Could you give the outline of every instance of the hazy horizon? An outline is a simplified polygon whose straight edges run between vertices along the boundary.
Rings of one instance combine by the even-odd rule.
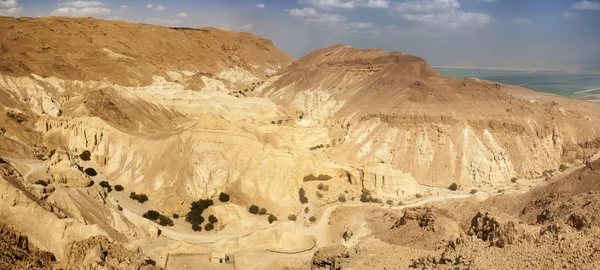
[[[337,44],[347,44],[356,48],[380,48],[387,51],[400,51],[424,58],[433,66],[485,68],[552,69],[600,69],[600,1],[488,0],[311,0],[255,0],[193,1],[187,0],[167,1],[109,0],[95,1],[0,0],[0,15],[19,17],[57,16],[90,17],[148,23],[157,25],[195,27],[212,26],[237,31],[246,31],[270,39],[283,51],[298,58],[316,49]]]

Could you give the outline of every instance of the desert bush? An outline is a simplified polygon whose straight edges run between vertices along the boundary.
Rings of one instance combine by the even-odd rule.
[[[79,156],[81,159],[82,160],[86,161],[90,161],[91,159],[91,155],[90,151],[86,150],[82,152]]]
[[[512,177],[511,180],[512,183],[516,183],[518,179],[516,177]]]
[[[193,224],[192,225],[192,229],[195,231],[202,231],[202,228],[199,224],[195,223]]]
[[[270,214],[268,218],[268,220],[270,224],[274,222],[275,221],[277,221],[277,217],[275,215],[271,214]]]
[[[472,193],[472,195],[477,193],[478,191],[476,189],[472,189],[470,192],[471,195]]]
[[[319,199],[323,197],[323,194],[318,191],[316,193],[317,198],[319,198]]]
[[[288,220],[292,221],[296,221],[297,217],[296,215],[291,214],[288,216]]]
[[[211,223],[207,223],[204,228],[205,231],[212,231],[214,229],[214,225]]]
[[[193,202],[192,202],[190,210],[201,210],[202,212],[207,209],[214,204],[213,200],[209,199],[200,199],[200,200]]]
[[[307,204],[308,202],[308,198],[306,197],[300,197],[300,202],[303,204]]]
[[[143,215],[145,215],[144,217],[151,220],[155,220],[159,219],[160,215],[160,213],[154,210],[149,210]]]
[[[39,181],[35,182],[35,184],[44,186],[45,188],[47,185],[47,183],[46,182],[42,180],[37,180]]]
[[[107,188],[111,187],[110,186],[110,184],[106,181],[102,181],[98,184],[102,187]]]
[[[419,193],[418,193],[414,195],[416,196],[414,197],[418,198],[422,198],[422,195]]]
[[[374,198],[376,197],[369,196],[368,198],[371,203],[382,203],[382,200],[379,198]]]
[[[249,212],[256,215],[257,214],[259,213],[260,209],[259,207],[255,205],[251,205],[249,208]]]
[[[218,220],[214,215],[210,215],[208,219],[209,222],[214,224],[215,223],[219,222],[218,221]]]
[[[263,215],[267,214],[267,209],[265,208],[261,208],[259,212],[259,215]]]
[[[458,189],[458,185],[455,183],[453,183],[447,188],[452,191],[456,191]]]
[[[224,202],[228,202],[230,198],[231,197],[227,194],[223,192],[222,191],[219,195],[219,201]]]
[[[304,197],[305,195],[305,190],[302,188],[300,188],[299,191],[299,195],[300,197]]]
[[[202,217],[202,212],[195,210],[189,211],[186,215],[185,221],[192,224],[202,224],[205,220],[203,216]]]
[[[389,205],[393,205],[393,203],[394,205],[393,200],[389,199],[385,202]]]
[[[317,186],[317,187],[319,190],[323,190],[324,186],[323,183],[319,183]]]
[[[173,226],[174,224],[172,220],[168,217],[163,215],[160,215],[159,218],[159,225],[164,226]]]
[[[88,185],[88,187],[91,187],[96,183],[92,180],[91,179]]]
[[[122,185],[115,185],[114,188],[116,191],[123,191],[124,189]]]
[[[312,181],[317,180],[324,181],[332,179],[332,177],[328,175],[326,175],[320,174],[319,176],[315,176],[312,174],[308,174],[310,175],[306,175],[303,179],[303,181],[307,182],[308,181]]]
[[[179,214],[174,213],[172,216],[173,218],[178,219],[179,218]]]
[[[123,211],[123,206],[122,208],[119,204],[117,207],[117,208],[119,211]]]
[[[83,171],[89,176],[93,176],[92,177],[97,175],[97,171],[96,173],[95,169],[91,168],[87,168]]]
[[[346,202],[346,199],[344,194],[340,194],[342,195],[339,195],[338,200],[343,203],[344,202]]]
[[[568,169],[568,166],[564,164],[560,164],[559,169],[560,172],[563,172]]]
[[[315,216],[311,216],[309,219],[310,222],[315,222],[316,221],[316,217]]]
[[[147,201],[148,201],[148,199],[147,195],[143,194],[136,194],[135,192],[131,192],[129,197],[134,200],[138,201],[139,203],[143,203]]]
[[[370,202],[370,195],[369,195],[365,193],[363,193],[362,195],[361,193],[360,200],[361,202],[366,203]]]

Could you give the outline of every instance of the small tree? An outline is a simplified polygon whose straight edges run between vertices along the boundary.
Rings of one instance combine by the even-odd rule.
[[[449,186],[449,190],[454,191],[456,191],[458,189],[458,185],[455,183],[453,183]]]
[[[309,212],[309,208],[307,206],[304,210],[305,213],[308,213]]]
[[[205,231],[210,231],[214,229],[214,225],[211,223],[207,223],[204,228]]]
[[[512,177],[511,180],[512,183],[516,183],[518,179],[516,177]]]
[[[346,199],[344,194],[341,194],[338,199],[339,201],[343,203],[344,202],[346,202]]]
[[[124,189],[122,185],[115,185],[114,188],[115,190],[120,192],[121,191],[125,190]]]
[[[35,184],[44,186],[45,188],[47,185],[47,183],[43,180],[38,180]]]
[[[219,195],[219,201],[224,202],[228,202],[230,198],[231,197],[227,194],[223,192],[222,191]]]
[[[195,223],[193,224],[192,225],[192,229],[195,231],[202,231],[202,228],[199,224]]]
[[[315,216],[311,216],[309,219],[310,222],[315,222],[316,221],[316,217]]]
[[[209,222],[214,224],[215,223],[219,222],[218,221],[218,220],[214,215],[210,215],[208,219]]]
[[[472,189],[470,192],[470,194],[474,195],[475,194],[478,192],[476,189]]]
[[[385,202],[389,205],[393,205],[393,201],[390,199],[389,199]]]
[[[110,186],[110,184],[106,181],[102,181],[98,184],[102,187],[107,188],[111,187]]]
[[[324,186],[323,183],[319,183],[317,186],[317,187],[319,190],[323,190]]]
[[[172,216],[173,218],[178,219],[179,217],[180,216],[176,213],[175,212]]]
[[[86,150],[82,152],[79,156],[82,160],[86,161],[90,161],[91,159],[91,155],[90,151]]]
[[[308,202],[308,198],[306,197],[300,197],[300,202],[303,204],[307,204]]]
[[[300,197],[304,197],[305,195],[305,190],[302,188],[300,188],[299,191],[299,195]]]
[[[150,210],[145,213],[146,217],[145,215],[146,218],[151,220],[155,220],[159,219],[160,215],[160,213],[156,211],[152,210]]]
[[[159,218],[159,225],[164,226],[173,226],[174,224],[172,220],[168,217],[163,215],[160,215]]]
[[[257,214],[258,214],[260,210],[258,206],[254,205],[251,205],[249,208],[249,212],[256,215]]]
[[[84,171],[87,175],[92,176],[92,177],[97,175],[97,172],[92,168],[86,168]]]
[[[259,215],[263,215],[267,214],[267,209],[265,208],[261,208],[259,212]]]
[[[296,221],[297,217],[296,215],[291,214],[288,216],[288,220],[292,221]]]
[[[269,223],[274,223],[272,222],[277,221],[277,217],[275,215],[271,214],[270,214],[268,218]]]

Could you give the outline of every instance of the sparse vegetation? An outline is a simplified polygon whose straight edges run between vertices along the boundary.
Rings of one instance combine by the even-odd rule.
[[[458,189],[458,185],[455,183],[453,183],[447,188],[452,191],[456,191]]]
[[[112,187],[110,185],[107,181],[101,181],[99,184],[101,187],[106,188],[108,192],[111,192],[112,191]]]
[[[296,221],[297,217],[296,215],[291,214],[288,216],[288,220],[292,221]]]
[[[148,199],[147,195],[143,194],[136,194],[135,192],[131,192],[129,197],[134,200],[138,201],[139,203],[143,203],[147,201],[148,201]]]
[[[331,179],[333,178],[329,175],[325,175],[321,174],[317,177],[312,174],[308,174],[310,175],[306,175],[303,179],[304,182],[311,181],[319,180],[320,181],[326,181]]]
[[[568,169],[568,166],[564,164],[561,164],[559,167],[559,171],[562,172],[563,172]]]
[[[201,199],[199,200],[191,203],[190,212],[189,211],[186,215],[186,222],[193,224],[197,224],[196,223],[200,224],[204,222],[204,217],[202,217],[203,212],[215,203],[210,199]]]
[[[214,215],[210,215],[208,219],[209,222],[214,224],[215,223],[219,222],[218,221],[218,220]]]
[[[346,199],[344,194],[341,194],[338,198],[339,202],[346,202]]]
[[[116,191],[123,191],[124,189],[122,185],[115,185],[114,188]]]
[[[43,180],[37,180],[39,181],[35,182],[35,184],[40,185],[46,187],[47,185],[47,183]]]
[[[321,198],[323,197],[323,194],[318,191],[316,193],[316,197],[320,199]]]
[[[160,215],[159,218],[159,225],[164,226],[174,226],[174,224],[172,220],[168,217],[164,215]]]
[[[255,205],[251,205],[249,208],[249,212],[256,215],[257,214],[259,213],[260,209],[259,207]]]
[[[84,151],[78,156],[82,159],[80,160],[86,161],[90,161],[91,159],[91,155],[90,151],[86,150]]]
[[[323,183],[319,183],[317,187],[320,190],[324,191],[328,191],[329,187],[328,185],[324,185]]]
[[[154,210],[150,210],[143,214],[143,217],[154,221],[159,219],[160,215],[161,217],[160,213]]]
[[[195,223],[196,224],[192,224],[192,230],[197,231],[202,231],[202,228],[199,224]]]
[[[418,193],[414,195],[416,196],[414,197],[418,198],[422,198],[422,194]]]
[[[477,193],[478,191],[476,189],[472,189],[470,192],[471,195],[473,195]]]
[[[305,213],[308,213],[309,212],[309,208],[307,206],[304,210]]]
[[[211,231],[215,228],[214,227],[213,223],[207,223],[204,228],[205,231]]]
[[[393,200],[389,199],[385,202],[389,205],[393,205],[394,204]]]
[[[274,222],[275,221],[277,221],[277,217],[275,215],[271,214],[270,214],[268,218],[268,220],[270,224]]]
[[[268,212],[266,208],[261,208],[259,212],[259,215],[264,215],[268,213],[266,212]]]
[[[179,214],[174,213],[172,216],[173,218],[178,219],[179,218]]]
[[[219,201],[224,202],[228,202],[230,198],[231,197],[227,194],[223,192],[222,191],[219,195]]]
[[[305,190],[302,188],[300,188],[299,191],[299,199],[302,204],[306,204],[308,203],[308,199],[305,195]]]
[[[360,201],[364,203],[367,203],[371,201],[370,198],[371,198],[370,191],[369,191],[365,189],[364,190],[363,188],[362,193],[360,197]]]
[[[87,168],[84,170],[84,174],[85,172],[88,176],[92,176],[92,177],[97,175],[97,171],[96,173],[95,169],[91,168]]]
[[[315,216],[311,216],[309,219],[310,222],[316,222],[316,217]]]
[[[511,180],[512,183],[516,183],[518,179],[516,177],[512,177]]]

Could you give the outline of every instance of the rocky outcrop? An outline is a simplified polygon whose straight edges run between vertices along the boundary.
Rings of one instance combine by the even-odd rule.
[[[141,270],[160,269],[155,267],[157,263],[141,254],[141,253],[132,251],[125,248],[121,245],[110,241],[104,237],[93,237],[88,239],[71,243],[68,247],[66,253],[67,258],[61,262],[61,266],[67,269],[82,269],[89,270],[112,269],[137,269]]]
[[[35,247],[29,242],[28,237],[22,234],[18,233],[3,226],[0,226],[0,268],[5,269],[49,269],[56,265],[56,258],[52,253],[41,251]]]
[[[504,224],[502,224],[494,218],[489,216],[488,213],[483,214],[479,212],[471,219],[471,226],[468,232],[469,235],[474,235],[478,238],[484,241],[489,242],[490,246],[495,246],[501,248],[516,242],[518,236],[515,228],[515,224],[513,221],[509,221]]]

